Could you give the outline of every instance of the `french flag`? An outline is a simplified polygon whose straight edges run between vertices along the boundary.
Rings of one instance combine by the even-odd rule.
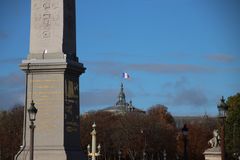
[[[124,72],[122,75],[123,78],[125,79],[129,79],[130,77],[128,73]]]

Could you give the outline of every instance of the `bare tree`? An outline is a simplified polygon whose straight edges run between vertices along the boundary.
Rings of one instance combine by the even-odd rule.
[[[18,150],[21,143],[22,137],[22,133],[23,113],[23,107],[19,105],[7,111],[1,111],[0,114],[0,159],[3,160],[8,160],[13,159],[14,156]]]

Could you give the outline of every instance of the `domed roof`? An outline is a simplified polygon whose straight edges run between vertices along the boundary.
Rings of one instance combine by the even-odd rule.
[[[117,105],[125,105],[126,103],[125,94],[123,90],[125,89],[123,89],[123,85],[121,82],[121,89],[118,96],[118,100],[116,104]]]
[[[113,113],[120,114],[124,114],[129,112],[133,112],[144,113],[146,112],[133,106],[132,102],[131,100],[128,104],[128,102],[126,102],[124,90],[123,85],[121,82],[121,87],[120,91],[118,95],[118,99],[115,105],[113,106],[112,106],[102,109],[102,111],[112,112]]]

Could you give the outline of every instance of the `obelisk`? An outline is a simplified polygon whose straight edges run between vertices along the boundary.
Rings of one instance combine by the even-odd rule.
[[[79,117],[79,77],[85,70],[83,64],[79,63],[76,53],[76,29],[75,0],[31,0],[31,15],[30,38],[30,50],[27,59],[22,61],[20,67],[26,74],[26,107],[29,108],[32,100],[33,100],[38,111],[36,116],[34,136],[34,160],[80,160],[84,159],[80,146]],[[25,113],[25,118],[26,122],[22,150],[16,158],[22,160],[29,159],[29,143],[30,135],[28,113]]]

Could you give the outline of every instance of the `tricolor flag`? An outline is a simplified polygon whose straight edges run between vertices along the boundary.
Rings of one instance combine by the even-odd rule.
[[[130,77],[128,73],[124,72],[122,75],[123,78],[125,79],[129,79]]]

